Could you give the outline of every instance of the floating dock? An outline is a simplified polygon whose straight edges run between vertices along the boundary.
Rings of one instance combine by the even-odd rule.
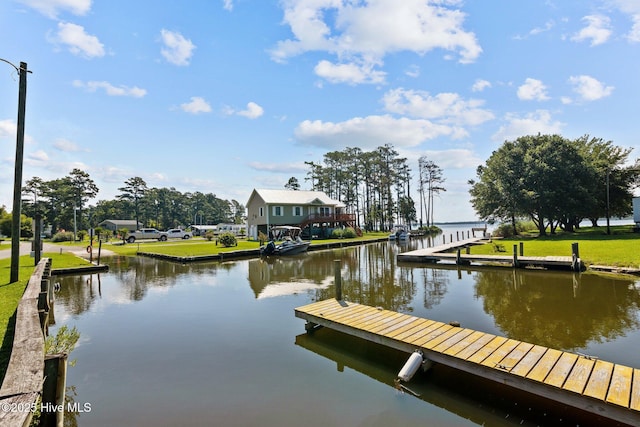
[[[625,366],[578,354],[562,351],[431,320],[374,307],[333,299],[329,299],[295,308],[295,316],[307,321],[306,331],[322,326],[408,353],[420,350],[429,361],[441,364],[546,398],[629,425],[640,425],[640,369]]]
[[[515,248],[512,255],[477,255],[466,253],[462,253],[461,248],[467,248],[472,245],[477,244],[482,239],[476,238],[472,238],[438,246],[410,251],[398,254],[397,259],[399,262],[428,263],[446,262],[460,265],[481,264],[507,265],[515,268],[519,267],[524,268],[566,269],[576,271],[580,271],[584,270],[584,266],[577,253],[577,246],[574,247],[574,255],[570,256],[553,256],[535,257],[518,255]],[[456,253],[450,252],[457,249]]]

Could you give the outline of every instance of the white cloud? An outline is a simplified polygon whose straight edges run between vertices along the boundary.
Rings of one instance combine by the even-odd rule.
[[[550,31],[555,25],[555,24],[554,20],[550,20],[546,22],[544,26],[540,27],[533,28],[529,33],[531,35],[536,35],[545,32]]]
[[[180,105],[181,109],[185,112],[193,114],[207,113],[212,111],[211,107],[204,98],[200,97],[191,97],[189,103],[184,103]]]
[[[630,42],[635,43],[640,43],[640,14],[633,16],[633,24],[632,28],[628,34],[627,33],[627,38]]]
[[[490,82],[486,80],[482,79],[477,79],[474,83],[472,87],[472,91],[475,92],[481,92],[485,90],[487,88],[491,88],[492,86]]]
[[[316,66],[314,70],[317,75],[332,83],[339,83],[358,84],[367,83],[378,84],[384,82],[386,74],[385,72],[373,70],[373,64],[367,64],[359,65],[354,63],[338,64],[334,64],[326,60],[321,60]]]
[[[182,66],[189,65],[190,60],[196,47],[189,39],[186,39],[181,33],[162,29],[161,32],[161,39],[164,46],[161,50],[162,56],[169,62],[175,65]]]
[[[531,78],[526,78],[525,83],[518,88],[517,93],[518,98],[522,100],[532,100],[543,101],[549,99],[546,92],[546,86],[539,80]]]
[[[394,118],[389,115],[358,117],[339,123],[307,120],[300,123],[294,131],[294,135],[299,144],[321,147],[327,149],[341,149],[348,146],[366,149],[372,149],[388,143],[398,147],[411,147],[416,146],[426,141],[441,136],[458,137],[465,132],[449,126],[435,124],[430,121],[422,119],[416,120],[405,118]]]
[[[570,39],[573,41],[581,42],[582,41],[591,40],[591,46],[599,45],[604,43],[608,40],[612,33],[610,26],[610,20],[607,16],[599,15],[591,15],[581,18],[588,24]]]
[[[93,81],[83,82],[79,80],[73,80],[73,86],[84,89],[90,92],[94,92],[102,88],[108,96],[128,96],[138,98],[144,97],[146,95],[147,91],[136,86],[132,87],[122,86],[115,86],[108,82],[104,81]]]
[[[36,10],[49,18],[56,19],[59,14],[64,11],[67,11],[75,15],[85,15],[90,10],[91,6],[92,0],[17,0],[18,2],[23,4]]]
[[[15,121],[8,119],[0,120],[0,138],[16,138],[17,126]]]
[[[502,142],[506,140],[514,140],[521,136],[541,134],[560,134],[564,124],[558,121],[553,120],[550,113],[546,110],[539,110],[520,116],[514,113],[509,113],[505,115],[506,124],[500,127],[497,133],[492,136],[493,140]]]
[[[304,162],[284,163],[271,163],[255,162],[251,162],[247,165],[253,169],[259,171],[278,173],[306,173],[309,168]]]
[[[443,124],[453,124],[461,126],[472,125],[478,125],[494,118],[493,112],[481,108],[485,101],[475,99],[465,100],[455,93],[441,93],[434,96],[425,91],[413,90],[407,90],[399,88],[387,92],[383,97],[383,101],[386,111],[402,115],[408,115],[412,117],[439,121]]]
[[[64,152],[75,152],[84,151],[78,145],[73,142],[63,138],[60,138],[56,139],[53,145],[57,149]]]
[[[573,91],[577,93],[583,101],[594,101],[609,96],[613,92],[614,88],[613,86],[607,86],[593,77],[585,75],[578,76],[570,76],[569,81],[573,86]]]
[[[310,51],[320,51],[337,56],[340,67],[328,61],[322,61],[316,68],[316,72],[324,72],[323,77],[333,78],[332,82],[358,82],[353,79],[345,78],[344,74],[351,76],[358,70],[369,70],[369,78],[361,81],[368,82],[380,78],[380,74],[371,75],[374,66],[381,65],[386,54],[403,51],[410,51],[422,55],[437,48],[456,53],[461,63],[474,62],[482,50],[473,32],[465,31],[463,24],[465,14],[454,7],[461,3],[457,1],[441,1],[436,4],[422,0],[380,0],[368,2],[358,2],[350,0],[283,0],[284,23],[289,25],[294,37],[279,41],[271,53],[273,61],[284,62],[289,58]],[[357,65],[347,67],[351,63]]]
[[[241,111],[238,111],[237,114],[241,116],[246,117],[250,119],[254,119],[259,117],[263,115],[264,111],[264,109],[259,105],[253,102],[249,102],[246,109]]]
[[[228,106],[223,107],[223,114],[231,116],[232,115],[237,115],[249,118],[250,119],[255,119],[263,115],[264,110],[261,106],[254,102],[249,102],[245,110],[236,110],[232,107]]]
[[[222,0],[223,2],[223,7],[225,10],[232,11],[233,9],[233,0]]]
[[[70,52],[75,55],[87,58],[101,57],[105,55],[104,47],[97,37],[86,33],[84,27],[76,24],[61,22],[58,23],[58,32],[53,37],[49,37],[49,41],[55,44],[60,44],[65,45]]]

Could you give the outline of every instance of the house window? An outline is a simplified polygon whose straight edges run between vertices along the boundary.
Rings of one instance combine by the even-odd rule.
[[[303,214],[303,208],[300,206],[294,206],[293,209],[293,215],[296,216],[302,216]]]
[[[331,210],[330,207],[320,207],[319,209],[319,213],[324,216],[327,216],[331,214]]]
[[[259,215],[260,217],[264,217],[264,209],[265,208],[261,207],[259,209]]]
[[[284,215],[283,211],[283,207],[281,206],[273,206],[273,215],[276,216],[282,216]]]

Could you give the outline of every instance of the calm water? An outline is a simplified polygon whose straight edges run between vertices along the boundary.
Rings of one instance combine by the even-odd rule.
[[[549,408],[533,400],[440,367],[416,376],[409,385],[420,397],[396,391],[391,385],[407,356],[323,329],[311,337],[304,335],[304,321],[294,317],[294,307],[333,296],[333,261],[340,258],[346,299],[446,322],[456,320],[466,327],[552,347],[583,353],[640,368],[640,280],[581,274],[503,269],[460,270],[453,268],[434,269],[410,264],[396,265],[395,254],[413,247],[384,243],[340,250],[318,252],[267,262],[259,260],[181,265],[143,258],[113,258],[110,273],[57,278],[61,286],[55,305],[55,329],[61,325],[77,326],[82,340],[71,356],[77,364],[69,369],[67,385],[75,387],[75,403],[91,403],[91,411],[76,417],[80,426],[298,426],[365,426],[564,425],[589,424],[565,414],[562,408]]]

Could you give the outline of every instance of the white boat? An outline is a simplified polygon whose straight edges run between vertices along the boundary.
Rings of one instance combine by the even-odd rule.
[[[287,226],[275,226],[271,228],[272,240],[268,243],[260,248],[261,255],[268,256],[292,255],[306,252],[311,242],[303,241],[300,236],[301,231],[301,227]]]

